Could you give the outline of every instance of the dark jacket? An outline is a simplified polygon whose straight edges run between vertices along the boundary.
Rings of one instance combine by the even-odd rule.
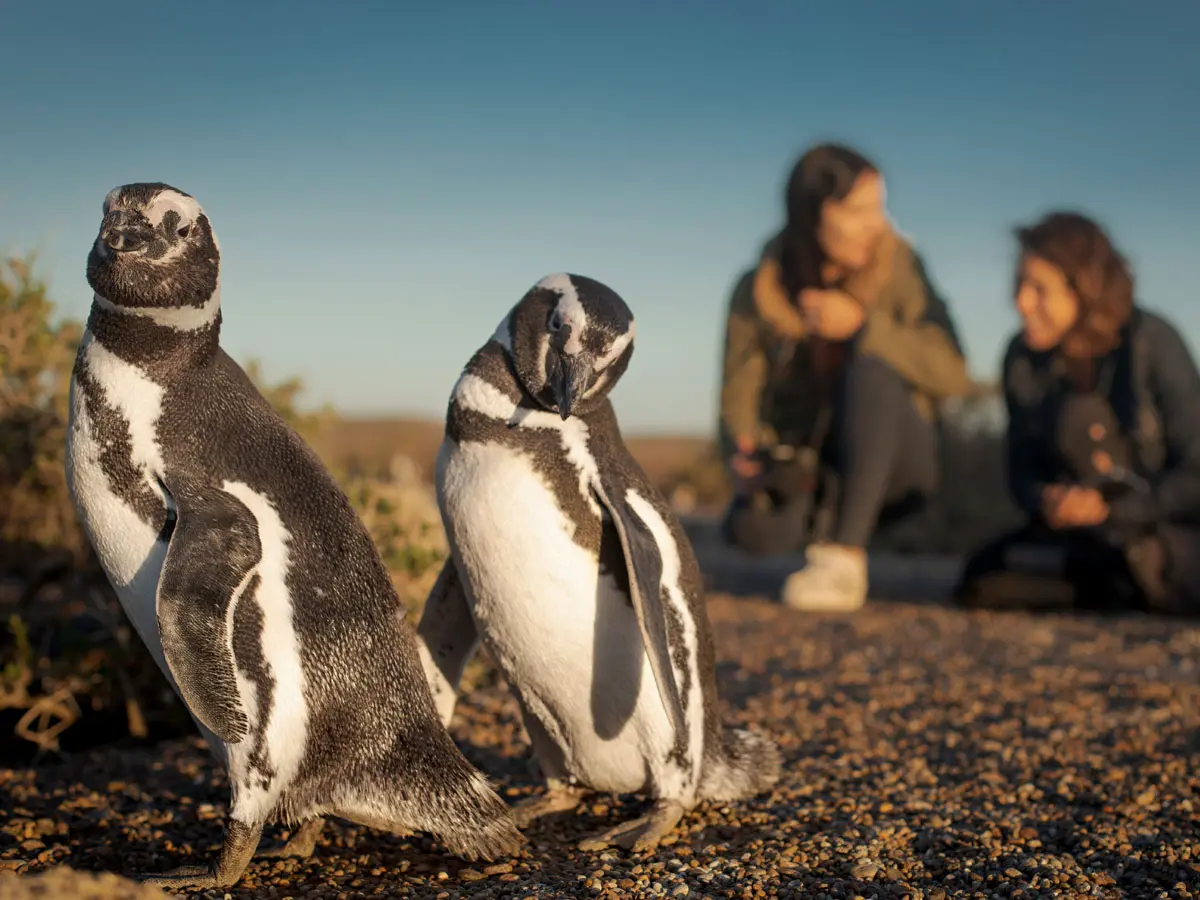
[[[1106,380],[1108,400],[1131,447],[1132,469],[1150,484],[1149,493],[1129,492],[1110,503],[1110,523],[1117,526],[1143,526],[1172,521],[1200,523],[1200,374],[1179,332],[1165,318],[1138,308],[1123,332],[1120,345],[1098,363],[1098,370],[1111,373]],[[1009,488],[1017,505],[1034,517],[1040,514],[1042,490],[1051,483],[1071,483],[1057,444],[1057,411],[1066,390],[1061,358],[1055,353],[1028,350],[1019,334],[1010,341],[1003,364],[1004,395],[1008,414],[1007,459]]]
[[[816,416],[819,399],[813,385],[794,375],[802,370],[807,344],[802,317],[795,300],[782,287],[779,259],[780,239],[778,235],[766,244],[755,267],[743,273],[733,291],[726,320],[719,422],[721,453],[726,460],[735,452],[735,439],[744,434],[760,446],[770,446],[794,434],[806,434]],[[911,385],[918,410],[926,419],[934,419],[939,400],[965,394],[971,386],[966,364],[947,306],[932,286],[921,259],[900,235],[891,230],[880,246],[871,267],[850,277],[841,287],[869,308],[868,316],[857,340],[858,352],[876,356],[889,363]]]

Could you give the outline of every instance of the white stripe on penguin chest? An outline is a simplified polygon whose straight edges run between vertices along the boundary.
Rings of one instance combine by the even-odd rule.
[[[467,442],[445,447],[439,487],[467,578],[475,620],[506,675],[561,749],[570,772],[598,790],[637,791],[645,784],[648,762],[653,768],[672,744],[672,732],[645,652],[635,613],[611,575],[600,576],[598,554],[578,545],[572,538],[573,526],[529,456],[511,448],[493,444]],[[600,506],[593,498],[596,521],[600,522]]]
[[[145,520],[113,489],[102,467],[101,453],[107,449],[99,429],[88,410],[81,384],[71,379],[70,416],[67,438],[66,476],[81,522],[127,614],[165,673],[166,668],[161,649],[155,609],[156,590],[167,545],[158,540],[159,528]],[[164,513],[169,503],[156,478],[162,470],[162,458],[155,428],[162,409],[163,389],[134,366],[107,350],[90,332],[85,332],[80,349],[81,363],[100,398],[110,409],[107,414],[119,416],[129,437],[131,464],[144,475],[146,486],[163,501]]]

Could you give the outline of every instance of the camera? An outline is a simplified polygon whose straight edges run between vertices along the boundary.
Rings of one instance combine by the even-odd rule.
[[[790,503],[801,496],[815,494],[820,483],[820,455],[814,447],[802,445],[780,444],[760,451],[759,455],[762,471],[759,489],[769,497],[773,506],[777,507]]]

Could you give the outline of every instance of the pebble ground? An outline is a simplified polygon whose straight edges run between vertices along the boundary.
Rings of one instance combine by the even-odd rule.
[[[494,865],[467,865],[443,853],[429,838],[397,838],[339,822],[330,823],[314,857],[304,861],[255,861],[230,898],[760,898],[1006,898],[1067,897],[1200,898],[1200,623],[1142,617],[1042,616],[959,611],[924,605],[874,603],[853,616],[804,616],[766,602],[715,596],[709,605],[721,659],[719,677],[729,721],[776,733],[786,758],[786,774],[775,792],[738,805],[706,805],[686,817],[670,843],[648,854],[578,852],[573,841],[644,808],[639,797],[598,797],[582,810],[533,826],[524,855]],[[129,874],[207,861],[218,847],[227,789],[197,739],[99,752],[30,769],[0,770],[0,898],[49,897],[148,898],[159,894],[113,878],[70,877],[61,869]],[[467,754],[514,801],[539,789],[513,702],[498,682],[463,699],[452,731]],[[273,828],[264,840],[274,842],[286,833]]]

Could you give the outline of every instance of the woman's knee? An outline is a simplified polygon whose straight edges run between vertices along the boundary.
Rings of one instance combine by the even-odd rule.
[[[846,372],[847,394],[852,401],[862,400],[873,403],[886,403],[887,407],[881,407],[881,411],[897,401],[905,400],[911,402],[908,382],[888,363],[875,355],[855,353],[851,358]]]

